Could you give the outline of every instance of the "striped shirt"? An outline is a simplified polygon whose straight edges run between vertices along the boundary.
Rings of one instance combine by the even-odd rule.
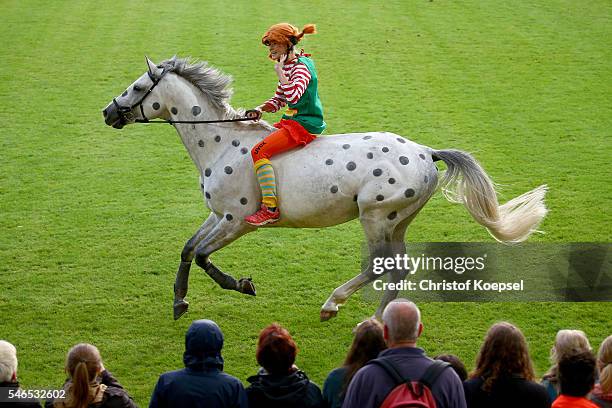
[[[295,104],[300,100],[306,89],[311,78],[311,74],[304,63],[299,63],[297,58],[291,62],[284,64],[283,71],[289,82],[288,84],[284,85],[279,82],[274,96],[266,101],[263,105],[268,105],[273,109],[272,112],[276,112],[287,104]]]

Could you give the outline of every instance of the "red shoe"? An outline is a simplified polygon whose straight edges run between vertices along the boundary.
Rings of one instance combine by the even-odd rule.
[[[277,222],[280,218],[280,213],[278,208],[274,211],[270,211],[267,206],[261,203],[261,208],[255,213],[245,218],[245,221],[250,224],[256,226],[260,226]]]

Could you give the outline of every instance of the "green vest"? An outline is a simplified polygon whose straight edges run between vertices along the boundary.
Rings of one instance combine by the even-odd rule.
[[[318,91],[318,82],[314,62],[309,58],[300,55],[298,62],[304,64],[312,76],[304,93],[296,104],[288,104],[289,109],[298,111],[292,115],[284,114],[282,118],[296,121],[302,125],[309,133],[316,134],[321,134],[324,130],[326,125],[323,119],[323,112],[322,105],[319,98]]]

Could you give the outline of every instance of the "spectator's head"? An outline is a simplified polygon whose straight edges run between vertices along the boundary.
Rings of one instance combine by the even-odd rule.
[[[566,395],[576,397],[584,397],[591,391],[595,383],[596,377],[596,360],[592,352],[588,351],[581,352],[564,356],[558,363],[558,376],[560,388],[560,393]]]
[[[387,347],[383,335],[383,326],[376,319],[368,319],[359,324],[355,331],[355,335],[350,349],[345,360],[344,365],[347,370],[344,379],[345,388],[347,387],[355,373],[369,361],[377,357],[379,353]]]
[[[15,346],[8,342],[4,340],[0,340],[0,382],[11,382],[16,381],[16,375],[18,363],[17,359],[16,350]]]
[[[388,304],[383,313],[382,319],[384,324],[384,337],[389,347],[414,346],[423,329],[420,317],[420,311],[416,305],[409,300],[400,298],[393,301]]]
[[[599,372],[599,381],[602,392],[606,394],[612,393],[612,335],[607,337],[601,345],[599,349],[597,361],[597,365]]]
[[[439,360],[444,361],[450,364],[453,369],[457,374],[462,382],[466,381],[468,374],[466,368],[463,362],[457,356],[450,354],[437,355],[439,356],[434,357],[435,360]]]
[[[256,357],[258,363],[270,374],[287,375],[293,371],[293,366],[297,353],[297,346],[293,339],[287,330],[278,324],[275,323],[262,330],[259,336]]]
[[[567,355],[574,354],[585,351],[592,351],[589,341],[584,332],[580,330],[570,330],[564,329],[557,332],[555,343],[552,348],[550,358],[553,365],[557,365],[563,357]]]
[[[210,369],[223,369],[223,359],[221,355],[221,351],[224,343],[224,338],[220,328],[214,321],[203,319],[193,321],[186,333],[185,340],[185,351],[183,357],[185,366],[198,371],[202,371]]]
[[[476,360],[476,367],[470,378],[477,378],[481,377],[485,379],[483,386],[484,391],[490,391],[497,379],[513,376],[519,376],[533,382],[535,376],[525,337],[519,329],[510,323],[504,322],[500,322],[495,324],[488,330]]]
[[[101,370],[102,365],[100,353],[96,347],[90,344],[83,343],[73,346],[68,353],[65,364],[65,371],[71,379],[64,406],[81,407],[87,406],[92,397],[90,390],[90,383],[94,381]]]

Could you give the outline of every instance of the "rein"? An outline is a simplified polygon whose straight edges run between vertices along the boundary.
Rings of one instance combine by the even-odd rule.
[[[164,69],[159,77],[160,78],[155,78],[150,69],[146,72],[153,84],[138,102],[129,107],[122,106],[113,98],[113,103],[117,108],[121,121],[125,124],[131,121],[135,123],[151,123],[174,124],[205,124],[248,121],[257,120],[261,114],[256,110],[248,110],[245,112],[247,116],[241,118],[214,120],[201,120],[197,121],[175,120],[149,120],[144,113],[143,105],[144,101],[159,83],[168,71]],[[132,110],[137,107],[140,108],[142,119],[135,119]],[[248,113],[253,113],[256,117],[248,117]]]

